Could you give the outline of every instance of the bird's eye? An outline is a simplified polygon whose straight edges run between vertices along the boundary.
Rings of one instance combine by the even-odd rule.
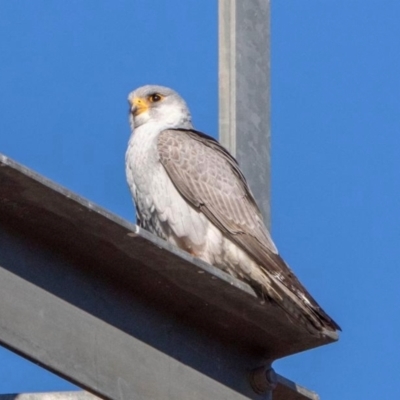
[[[148,98],[148,100],[152,103],[160,101],[162,98],[161,94],[155,93],[151,95]]]

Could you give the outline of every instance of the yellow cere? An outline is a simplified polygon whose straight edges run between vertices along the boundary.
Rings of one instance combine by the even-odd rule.
[[[143,98],[134,98],[132,102],[132,104],[136,107],[135,116],[139,115],[149,109],[150,105],[147,99]]]

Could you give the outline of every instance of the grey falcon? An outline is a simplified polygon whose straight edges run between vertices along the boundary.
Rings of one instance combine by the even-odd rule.
[[[233,156],[213,138],[195,130],[192,125],[190,112],[185,102],[177,92],[163,86],[147,85],[130,92],[128,99],[130,107],[129,119],[132,132],[126,154],[126,171],[127,179],[136,207],[138,222],[140,226],[206,262],[249,284],[261,297],[282,308],[292,323],[299,324],[313,334],[318,336],[339,330],[338,324],[330,318],[303,286],[280,256],[263,221],[262,216],[245,178]]]

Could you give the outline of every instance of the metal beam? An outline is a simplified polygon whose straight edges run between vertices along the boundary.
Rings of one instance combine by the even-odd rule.
[[[249,286],[197,259],[38,175],[0,154],[0,343],[16,352],[104,399],[196,399],[258,399],[249,384],[248,375],[251,370],[272,360],[335,341],[337,337],[314,337],[302,328],[291,323],[278,307],[260,303]],[[299,394],[289,388],[293,395]]]
[[[0,400],[99,400],[99,398],[87,392],[79,392],[76,391],[72,392],[56,392],[21,394],[12,394],[0,395]],[[273,397],[274,400],[319,400],[319,396],[315,393],[308,390],[278,375],[278,384],[274,392]]]
[[[17,394],[19,393],[11,394],[0,395],[0,400],[99,400],[99,398],[87,392],[70,391],[72,392],[55,392],[37,393]]]
[[[235,155],[248,181],[263,214],[266,225],[270,228],[270,49],[270,0],[219,0],[219,132],[221,143]]]
[[[76,391],[72,392],[55,392],[41,393],[19,394],[10,394],[0,395],[0,400],[99,400],[99,397],[93,395],[87,392],[79,392]],[[308,390],[278,375],[278,384],[274,392],[273,397],[274,400],[319,400],[319,396],[315,393]]]

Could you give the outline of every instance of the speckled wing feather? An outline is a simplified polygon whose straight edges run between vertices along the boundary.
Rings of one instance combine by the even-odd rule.
[[[178,191],[195,208],[201,210],[212,223],[234,242],[243,249],[269,274],[273,276],[294,294],[299,301],[321,320],[322,325],[335,330],[340,328],[322,309],[302,285],[279,255],[269,233],[265,228],[260,211],[241,171],[235,159],[214,139],[197,131],[180,129],[170,129],[162,132],[158,138],[158,151],[161,162]]]

